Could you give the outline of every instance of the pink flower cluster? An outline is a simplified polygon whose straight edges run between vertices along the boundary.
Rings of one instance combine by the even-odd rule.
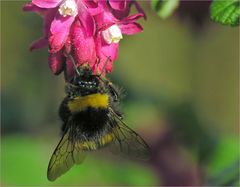
[[[72,59],[76,62],[77,66],[87,63],[95,73],[99,72],[106,73],[111,72],[112,68],[112,62],[116,60],[119,46],[119,41],[123,38],[122,34],[131,35],[142,31],[143,29],[140,24],[136,23],[136,20],[145,16],[144,12],[135,0],[32,0],[32,2],[25,5],[22,10],[34,12],[43,17],[44,21],[44,33],[43,37],[33,42],[30,49],[33,50],[49,46],[49,66],[54,74],[58,74],[65,70],[68,79],[74,74]],[[136,14],[129,16],[130,9],[132,5],[135,5],[137,12]],[[110,61],[106,64],[107,59]],[[105,65],[104,72],[102,72]]]

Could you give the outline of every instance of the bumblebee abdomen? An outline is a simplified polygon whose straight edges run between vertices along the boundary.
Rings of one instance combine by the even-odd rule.
[[[88,136],[94,136],[94,134],[102,134],[102,132],[106,127],[109,120],[108,114],[108,110],[104,109],[101,109],[89,108],[85,110],[77,113],[72,116],[72,119],[75,123],[80,132]]]
[[[112,142],[114,139],[114,134],[112,133],[107,133],[109,134],[105,134],[90,140],[82,141],[81,144],[83,150],[92,151],[92,150],[96,150],[105,146]]]
[[[84,96],[80,96],[76,97],[72,100],[69,101],[67,105],[71,113],[75,113],[84,111],[90,108],[97,109],[105,109],[108,107],[109,103],[109,97],[107,94],[95,93],[97,94],[93,94]]]

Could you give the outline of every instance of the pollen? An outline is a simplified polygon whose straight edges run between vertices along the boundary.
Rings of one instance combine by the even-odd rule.
[[[77,5],[75,1],[76,0],[65,0],[60,6],[58,10],[60,14],[64,17],[69,16],[76,16],[78,12],[77,9]]]

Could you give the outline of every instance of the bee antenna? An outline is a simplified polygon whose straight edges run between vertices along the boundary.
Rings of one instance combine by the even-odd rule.
[[[108,57],[101,72],[99,76],[101,76],[105,70],[107,65],[110,60],[111,56],[108,56]]]
[[[74,58],[73,59],[72,55],[68,55],[68,56],[72,62],[75,70],[78,75],[80,76],[80,73],[77,68]]]
[[[96,68],[97,70],[100,63],[100,59],[98,58],[97,66]]]

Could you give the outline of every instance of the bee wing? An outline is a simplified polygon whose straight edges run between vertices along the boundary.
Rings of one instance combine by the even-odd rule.
[[[48,171],[47,174],[48,180],[53,181],[60,176],[68,171],[74,164],[78,164],[82,163],[85,157],[85,153],[84,152],[81,148],[80,143],[79,141],[75,141],[72,139],[73,135],[71,129],[69,128],[65,134],[64,134],[59,143],[54,151],[49,163],[48,167]]]
[[[146,160],[150,159],[151,152],[149,147],[145,141],[141,138],[141,136],[127,126],[126,125],[115,113],[112,113],[113,117],[114,117],[118,124],[117,125],[114,129],[113,131],[115,138],[111,144],[110,145],[110,150],[114,153],[122,155],[122,156],[131,158],[135,159]]]

